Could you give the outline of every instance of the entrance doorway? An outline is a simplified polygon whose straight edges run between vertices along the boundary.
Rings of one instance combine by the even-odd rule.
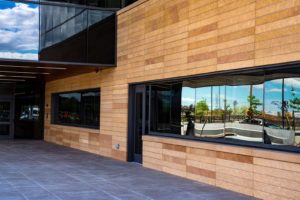
[[[44,82],[34,83],[28,83],[23,82],[21,83],[0,83],[0,139],[43,139],[43,130],[44,114],[43,110],[44,106]]]
[[[142,153],[143,149],[142,138],[143,135],[147,134],[148,130],[148,118],[147,113],[148,109],[148,91],[146,86],[144,85],[137,85],[133,86],[130,86],[129,93],[129,124],[128,147],[128,161],[140,163],[142,163]]]
[[[19,84],[16,86],[15,99],[15,111],[14,113],[15,117],[14,124],[15,122],[14,135],[14,139],[34,139],[39,140],[43,139],[44,119],[44,114],[43,110],[44,106],[44,83],[40,82],[39,84],[25,83]]]

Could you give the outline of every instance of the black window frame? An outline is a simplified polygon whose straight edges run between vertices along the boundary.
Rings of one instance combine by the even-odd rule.
[[[68,91],[55,93],[52,93],[51,98],[51,102],[52,106],[51,111],[51,124],[58,125],[76,127],[81,128],[98,129],[99,131],[100,127],[100,123],[101,103],[101,88],[88,88],[90,89],[85,89]],[[80,93],[82,98],[83,93],[88,93],[89,92],[99,92],[99,121],[98,125],[89,125],[81,123],[69,123],[59,122],[58,117],[59,106],[58,105],[58,99],[59,95],[63,94]],[[84,107],[83,106],[83,102],[80,102],[80,108]],[[80,111],[80,116],[83,116],[83,110]]]
[[[295,69],[300,67],[300,62],[296,61],[297,62],[291,62],[275,64],[261,66],[251,67],[240,69],[227,70],[216,72],[212,72],[200,74],[164,79],[140,82],[130,84],[131,86],[138,85],[145,85],[150,87],[150,100],[151,98],[151,84],[169,83],[179,82],[185,80],[190,80],[202,78],[208,78],[216,76],[221,76],[234,75],[238,73],[261,73],[262,71],[266,74],[273,73],[276,71],[280,71],[284,69],[284,68],[289,69]],[[185,135],[186,136],[176,134],[168,133],[164,133],[153,131],[151,131],[151,114],[152,113],[148,112],[149,117],[148,124],[148,130],[146,135],[155,136],[165,138],[176,138],[182,140],[195,141],[212,143],[217,144],[231,145],[239,147],[247,147],[260,149],[271,150],[294,153],[300,153],[300,147],[273,145],[266,144],[240,140],[238,141],[231,140],[224,138],[217,138],[219,139],[211,138],[204,138]],[[149,112],[151,109],[151,102],[149,102]],[[265,97],[265,91],[264,94]]]

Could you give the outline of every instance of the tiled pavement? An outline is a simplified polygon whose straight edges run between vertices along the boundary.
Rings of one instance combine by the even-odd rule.
[[[0,200],[97,200],[106,200],[110,199],[117,200],[149,200],[153,199],[174,200],[201,200],[205,199],[210,200],[215,200],[219,199],[228,200],[236,200],[252,199],[251,197],[203,184],[144,168],[140,164],[122,162],[106,158],[64,147],[51,144],[41,141],[0,141]]]

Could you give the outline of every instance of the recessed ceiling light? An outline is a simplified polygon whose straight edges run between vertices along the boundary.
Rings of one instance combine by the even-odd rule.
[[[22,82],[26,80],[20,79],[12,79],[4,78],[0,78],[0,81],[15,81],[13,82],[18,81],[22,81]]]
[[[61,70],[65,70],[68,68],[58,67],[35,67],[33,68],[44,69],[52,69]]]
[[[14,78],[36,78],[36,76],[23,76],[19,75],[21,76],[11,75],[4,75],[0,74],[0,77]]]
[[[46,75],[50,75],[50,73],[44,72],[33,72],[19,71],[0,71],[0,73],[9,73],[24,74],[39,74]]]
[[[27,66],[23,66],[7,65],[0,65],[0,66],[4,67],[13,68],[23,68],[38,69],[42,69],[57,70],[65,70],[68,68],[58,67],[39,67]]]

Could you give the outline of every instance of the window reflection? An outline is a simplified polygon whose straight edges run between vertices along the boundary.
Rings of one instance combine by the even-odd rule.
[[[33,121],[39,120],[40,113],[40,109],[38,105],[22,105],[21,108],[21,113],[19,119],[22,120],[35,120]]]
[[[114,11],[106,10],[93,9],[82,7],[73,7],[61,5],[40,5],[40,44],[39,59],[45,61],[77,62],[84,63],[86,62],[91,63],[114,63],[114,40],[115,24]]]
[[[117,10],[123,6],[121,0],[27,0],[23,0],[19,3],[12,1],[8,1],[1,0],[0,12],[5,18],[9,19],[11,18],[16,20],[4,20],[1,25],[1,36],[6,39],[0,44],[0,56],[4,58],[13,59],[20,59],[57,62],[65,62],[109,64],[114,64],[115,60],[115,43],[116,21],[115,14]]]
[[[70,93],[66,94],[59,94],[58,97],[58,116],[59,122],[66,123],[80,124],[80,112],[81,94],[79,93]]]
[[[195,122],[195,136],[200,136],[203,134],[208,134],[207,133],[207,131],[204,133],[203,133],[204,129],[207,130],[206,128],[207,128],[206,124],[211,122],[211,116],[210,118],[211,110],[211,87],[205,87],[201,88],[196,88],[196,98],[195,111],[196,115]]]
[[[265,112],[265,133],[264,137],[265,143],[269,144],[286,145],[294,145],[299,146],[299,139],[296,135],[296,131],[297,121],[299,109],[298,105],[299,103],[299,96],[296,91],[299,90],[298,82],[299,78],[288,78],[286,79],[279,79],[268,81],[265,84],[266,89]]]
[[[67,124],[80,126],[95,127],[99,127],[100,119],[100,90],[87,90],[89,91],[76,92],[66,93],[54,94],[54,123],[63,124]]]
[[[54,6],[50,5],[40,5],[40,19],[41,25],[40,23],[41,29],[41,44],[40,48],[43,49],[53,45],[62,41],[86,29],[87,27],[87,13],[86,9],[82,8],[72,7]]]
[[[196,87],[196,110],[197,116],[195,128],[196,128],[196,132],[195,136],[202,137],[212,137],[210,138],[219,137],[223,137],[224,129],[224,110],[225,86],[212,86],[208,87]]]
[[[84,92],[86,93],[82,93],[82,102],[83,116],[82,118],[83,124],[87,125],[91,125],[91,126],[99,124],[100,103],[100,92]]]
[[[211,88],[212,92],[212,100],[211,98],[212,109],[211,118],[212,118],[210,127],[206,127],[206,129],[211,130],[212,134],[216,136],[214,137],[222,137],[224,133],[224,129],[225,109],[225,86],[214,86]]]
[[[262,142],[263,128],[262,110],[263,98],[263,85],[242,85],[226,86],[226,118],[225,127],[226,137],[234,139],[255,142]]]
[[[160,84],[152,85],[151,90],[151,110],[154,112],[151,112],[151,131],[156,132],[166,133],[181,134],[181,96],[182,84]]]
[[[195,125],[194,125],[196,113],[195,112],[195,89],[191,87],[187,86],[183,86],[182,88],[181,105],[181,123],[182,121],[181,128],[181,135],[189,135],[193,136],[195,132],[194,129],[195,129]],[[189,84],[185,84],[183,85],[187,85]]]
[[[285,90],[284,100],[287,107],[285,115],[285,120],[286,128],[291,131],[295,132],[295,136],[294,145],[295,145],[299,147],[300,145],[300,78],[287,78],[285,79],[284,80],[284,92]],[[294,141],[290,141],[291,143]]]
[[[222,139],[234,141],[241,141],[253,143],[262,143],[271,145],[300,146],[300,78],[291,78],[292,74],[271,73],[264,76],[260,71],[258,74],[238,75],[187,80],[177,83],[168,83],[155,84],[151,86],[150,111],[150,133],[158,133],[175,134],[192,137]]]
[[[151,107],[153,110],[153,112],[151,112],[151,120],[152,125],[151,127],[152,131],[159,132],[164,132],[168,133],[172,130],[170,125],[171,119],[170,120],[171,114],[171,104],[170,100],[171,94],[171,87],[167,85],[154,85],[156,86],[152,86],[151,96],[152,100],[151,103]]]

